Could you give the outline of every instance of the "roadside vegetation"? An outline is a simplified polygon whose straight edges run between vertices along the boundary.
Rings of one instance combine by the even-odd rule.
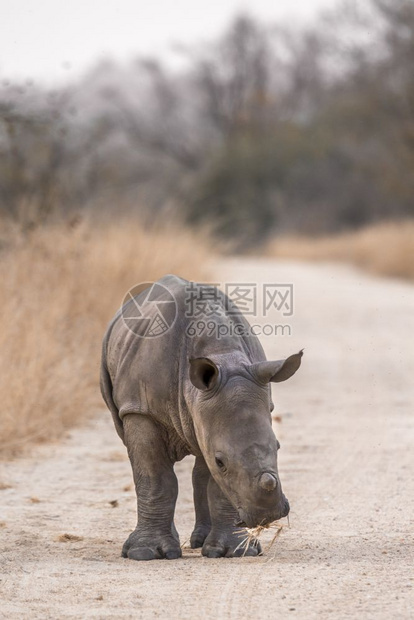
[[[18,453],[32,443],[53,440],[103,406],[99,391],[99,365],[102,339],[106,325],[121,303],[126,292],[137,283],[154,279],[170,272],[194,279],[205,277],[209,252],[205,243],[199,238],[182,229],[155,227],[148,228],[130,219],[99,224],[87,220],[79,222],[62,222],[46,225],[26,234],[3,222],[0,231],[1,249],[0,256],[0,458]]]
[[[383,222],[352,232],[320,237],[292,236],[287,236],[275,239],[270,242],[265,252],[269,256],[281,258],[292,258],[301,260],[324,261],[337,261],[350,263],[370,272],[380,275],[406,279],[414,281],[414,220],[408,220],[400,222]]]

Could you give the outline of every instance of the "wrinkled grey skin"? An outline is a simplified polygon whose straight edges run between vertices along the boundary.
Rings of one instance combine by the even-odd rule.
[[[271,427],[271,400],[270,381],[281,381],[290,377],[300,365],[301,352],[282,361],[267,362],[258,337],[229,335],[217,339],[216,334],[193,337],[186,335],[186,329],[192,319],[186,316],[188,305],[187,281],[170,275],[158,280],[173,293],[177,303],[177,316],[172,327],[159,338],[141,338],[130,331],[118,312],[104,337],[101,376],[101,388],[104,399],[113,416],[116,429],[127,448],[132,467],[138,500],[138,525],[124,544],[122,556],[138,560],[181,557],[181,550],[178,535],[174,525],[174,512],[178,489],[173,467],[175,462],[190,454],[196,457],[193,480],[196,521],[191,540],[191,547],[202,547],[202,554],[208,557],[231,557],[242,554],[240,525],[251,527],[271,522],[289,514],[289,504],[282,491],[277,468],[278,443]],[[219,314],[208,318],[223,328],[236,324],[248,327],[247,321],[233,306],[231,316],[226,309],[226,296],[219,292],[220,305]],[[245,555],[257,555],[261,551],[259,546],[251,545]]]

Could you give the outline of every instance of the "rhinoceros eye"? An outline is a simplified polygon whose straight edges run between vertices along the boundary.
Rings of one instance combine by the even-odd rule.
[[[225,464],[221,458],[217,457],[215,457],[215,462],[218,468],[223,472],[227,469],[226,468]]]
[[[281,447],[280,443],[277,439],[276,441],[277,443],[277,449],[279,450]]]

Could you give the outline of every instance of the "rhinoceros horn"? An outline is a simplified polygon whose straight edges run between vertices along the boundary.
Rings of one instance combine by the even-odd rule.
[[[290,356],[284,360],[259,362],[252,365],[250,369],[252,373],[258,381],[262,383],[275,382],[279,382],[287,380],[289,378],[297,371],[301,364],[301,359],[303,355],[303,349],[297,353]]]

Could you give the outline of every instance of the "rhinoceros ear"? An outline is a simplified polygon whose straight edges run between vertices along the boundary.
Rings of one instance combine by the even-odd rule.
[[[258,380],[263,383],[274,382],[279,382],[287,380],[289,378],[297,371],[301,364],[301,359],[303,355],[303,349],[297,353],[290,356],[284,360],[259,362],[254,364],[250,367],[251,371],[256,378]]]
[[[200,390],[204,391],[213,387],[216,383],[219,377],[219,369],[213,361],[207,358],[197,358],[189,360],[190,368],[190,379],[194,386]]]

